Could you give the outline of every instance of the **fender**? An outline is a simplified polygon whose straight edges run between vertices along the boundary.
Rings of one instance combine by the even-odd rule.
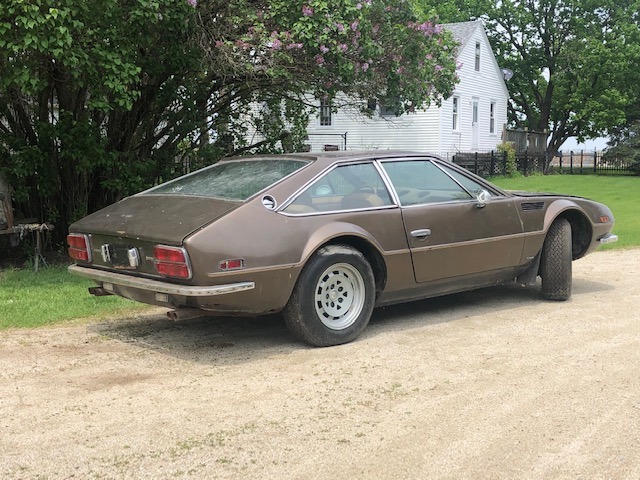
[[[543,228],[546,236],[546,233],[553,222],[562,212],[569,210],[576,210],[580,212],[586,218],[588,218],[583,209],[576,203],[570,200],[566,199],[559,199],[553,201],[546,210],[544,220]]]
[[[382,256],[383,249],[371,234],[361,227],[347,222],[334,222],[324,225],[314,232],[308,240],[303,250],[300,264],[305,264],[311,255],[319,248],[323,245],[338,237],[352,236],[360,238],[373,246],[378,252]]]

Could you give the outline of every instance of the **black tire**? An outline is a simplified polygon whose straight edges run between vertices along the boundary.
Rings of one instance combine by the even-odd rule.
[[[330,245],[321,248],[313,255],[302,270],[290,299],[283,311],[283,315],[288,328],[295,337],[314,346],[329,346],[347,343],[357,338],[367,325],[371,316],[375,299],[375,282],[372,268],[362,253],[352,247],[341,245]]]
[[[572,281],[572,233],[570,224],[566,219],[558,218],[550,227],[544,242],[542,251],[540,272],[542,279],[542,294],[544,298],[551,300],[557,300],[561,301],[569,299],[571,295]]]

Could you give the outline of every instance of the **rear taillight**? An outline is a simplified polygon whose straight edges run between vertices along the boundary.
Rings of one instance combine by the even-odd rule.
[[[69,234],[67,237],[67,242],[69,246],[68,253],[72,259],[87,262],[91,262],[91,253],[89,240],[87,235],[79,234]]]
[[[167,277],[186,279],[191,278],[191,270],[186,250],[182,248],[162,245],[156,245],[153,249],[156,269],[160,275]]]

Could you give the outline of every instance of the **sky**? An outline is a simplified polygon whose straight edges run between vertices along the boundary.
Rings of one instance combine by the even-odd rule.
[[[607,146],[608,138],[600,138],[588,140],[583,143],[578,144],[576,137],[571,137],[561,146],[560,150],[564,152],[575,151],[573,152],[578,152],[582,150],[587,151],[593,151],[595,150],[600,151],[604,150]]]

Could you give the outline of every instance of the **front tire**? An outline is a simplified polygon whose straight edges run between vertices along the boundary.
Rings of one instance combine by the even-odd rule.
[[[340,245],[330,245],[321,248],[314,254],[302,270],[293,293],[283,312],[286,325],[295,337],[314,346],[329,346],[347,343],[357,338],[367,325],[371,316],[375,299],[375,282],[372,268],[362,253],[351,247]]]
[[[557,300],[561,301],[569,299],[571,295],[572,283],[572,233],[570,224],[566,219],[558,218],[550,227],[544,242],[541,260],[542,294],[544,298],[551,300]]]

